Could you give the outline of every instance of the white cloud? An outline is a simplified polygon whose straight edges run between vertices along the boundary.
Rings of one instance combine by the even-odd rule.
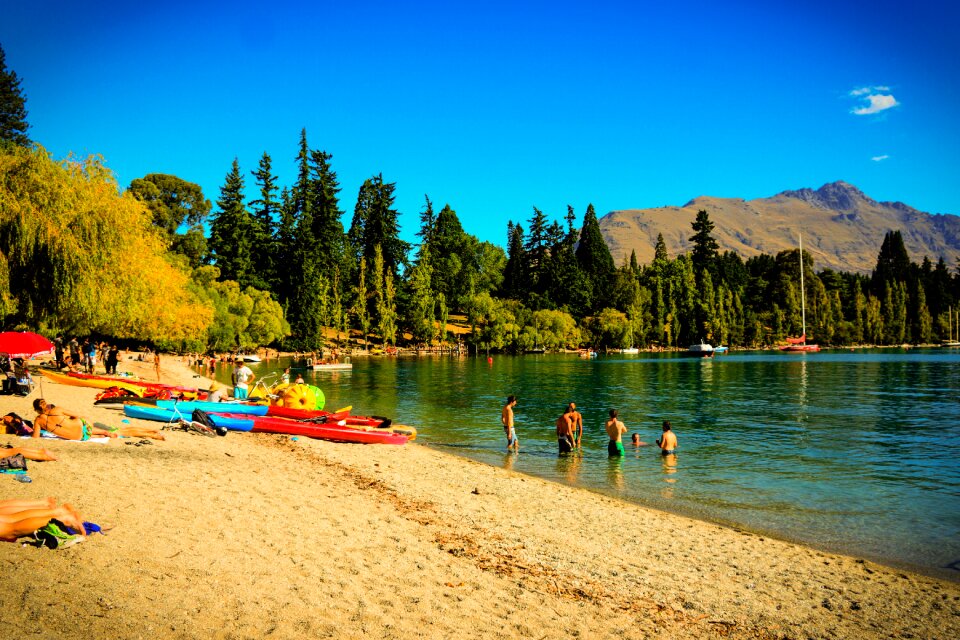
[[[856,115],[870,115],[878,113],[897,106],[900,104],[891,94],[871,94],[864,96],[868,103],[866,106],[853,109],[851,112]]]
[[[882,154],[884,155],[874,156],[870,159],[875,162],[880,162],[885,160],[891,157],[887,154]]]
[[[859,96],[864,95],[870,93],[872,89],[869,87],[864,87],[851,90],[849,94],[851,96]]]

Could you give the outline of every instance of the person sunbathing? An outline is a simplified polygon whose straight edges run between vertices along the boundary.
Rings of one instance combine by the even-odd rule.
[[[55,499],[51,497],[46,500],[10,500],[0,501],[0,540],[12,542],[21,537],[30,535],[47,524],[52,520],[58,520],[85,537],[87,533],[82,518],[75,508],[66,503],[57,507]]]
[[[156,429],[128,426],[124,426],[115,430],[98,427],[75,413],[48,403],[42,397],[34,400],[33,406],[38,415],[34,422],[34,431],[31,437],[39,437],[40,431],[44,430],[60,438],[71,440],[85,441],[93,437],[105,437],[115,438],[119,436],[135,438],[145,438],[159,440],[165,440],[164,436]]]
[[[0,449],[0,459],[14,456],[18,454],[22,455],[25,459],[33,461],[56,461],[57,459],[53,453],[44,448],[36,449],[31,449],[23,447],[9,447]]]

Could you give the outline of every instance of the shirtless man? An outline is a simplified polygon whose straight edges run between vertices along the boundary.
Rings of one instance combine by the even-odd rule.
[[[625,456],[625,452],[622,442],[622,435],[626,433],[627,429],[622,421],[618,420],[618,409],[610,409],[609,414],[609,419],[605,424],[605,428],[609,438],[608,449],[608,456],[613,457]]]
[[[574,430],[571,405],[568,405],[563,414],[556,420],[556,430],[558,441],[559,454],[568,453],[573,452],[574,446]]]
[[[165,440],[164,436],[156,429],[127,426],[122,427],[114,431],[106,430],[92,425],[92,423],[76,414],[49,404],[41,398],[34,399],[33,406],[38,415],[34,422],[33,438],[39,438],[42,429],[60,438],[70,440],[87,440],[93,437],[104,437],[115,438],[119,436]]]
[[[576,409],[575,403],[571,402],[569,405],[570,414],[573,425],[573,440],[576,448],[580,448],[583,431],[583,419],[581,414]]]
[[[671,429],[671,425],[669,421],[664,421],[662,426],[663,432],[662,437],[656,440],[656,444],[660,447],[662,455],[667,455],[676,453],[677,443],[677,438],[675,434]]]
[[[507,439],[507,449],[513,449],[518,452],[519,444],[516,434],[514,424],[514,417],[513,408],[517,403],[515,395],[510,395],[507,399],[506,403],[502,410],[501,416],[501,420]]]

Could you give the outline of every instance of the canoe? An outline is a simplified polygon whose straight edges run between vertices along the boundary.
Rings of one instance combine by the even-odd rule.
[[[109,382],[111,386],[118,386],[116,383],[120,382],[150,389],[164,389],[178,394],[196,396],[202,392],[194,387],[187,387],[143,380],[128,377],[90,374],[75,372],[68,372],[67,375],[71,378],[86,380],[96,380]]]
[[[394,423],[388,418],[377,416],[355,416],[349,415],[350,407],[332,413],[319,410],[309,410],[271,405],[268,409],[267,416],[288,418],[298,420],[315,420],[321,424],[339,424],[343,426],[373,428],[406,436],[412,439],[416,438],[417,432],[414,427]]]
[[[342,442],[369,444],[392,444],[397,445],[404,444],[409,440],[408,436],[394,433],[387,430],[353,428],[336,424],[318,424],[298,422],[287,418],[281,418],[262,416],[246,416],[231,414],[211,414],[211,418],[216,425],[229,428],[224,420],[232,421],[246,419],[252,421],[252,428],[253,432],[303,436],[320,439]]]
[[[258,415],[262,416],[267,414],[268,405],[226,402],[192,401],[159,400],[155,403],[158,408],[169,409],[175,408],[182,413],[191,413],[195,409],[200,409],[206,412],[231,413],[235,414]]]
[[[42,375],[51,381],[66,385],[93,388],[106,389],[112,387],[118,387],[129,391],[139,396],[145,395],[146,386],[123,381],[118,379],[105,379],[78,377],[46,369],[41,369]]]

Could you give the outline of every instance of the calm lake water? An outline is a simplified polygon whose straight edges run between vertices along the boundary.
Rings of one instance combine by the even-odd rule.
[[[641,504],[945,576],[960,580],[960,351],[942,349],[827,351],[816,354],[736,353],[703,360],[672,354],[617,355],[585,360],[573,355],[495,356],[491,365],[485,357],[355,358],[352,372],[311,372],[304,377],[325,391],[328,409],[352,404],[355,414],[385,415],[418,427],[420,443],[497,466],[597,491]],[[603,424],[610,407],[616,407],[629,430],[651,444],[659,436],[661,420],[670,419],[679,438],[679,455],[667,461],[654,447],[627,448],[626,459],[608,459]],[[575,401],[584,416],[583,454],[558,456],[553,424],[568,401]],[[507,455],[499,414],[506,395],[517,394],[516,420],[521,453]],[[278,362],[251,366],[260,376],[272,372]],[[217,376],[229,382],[229,369],[222,364]]]

